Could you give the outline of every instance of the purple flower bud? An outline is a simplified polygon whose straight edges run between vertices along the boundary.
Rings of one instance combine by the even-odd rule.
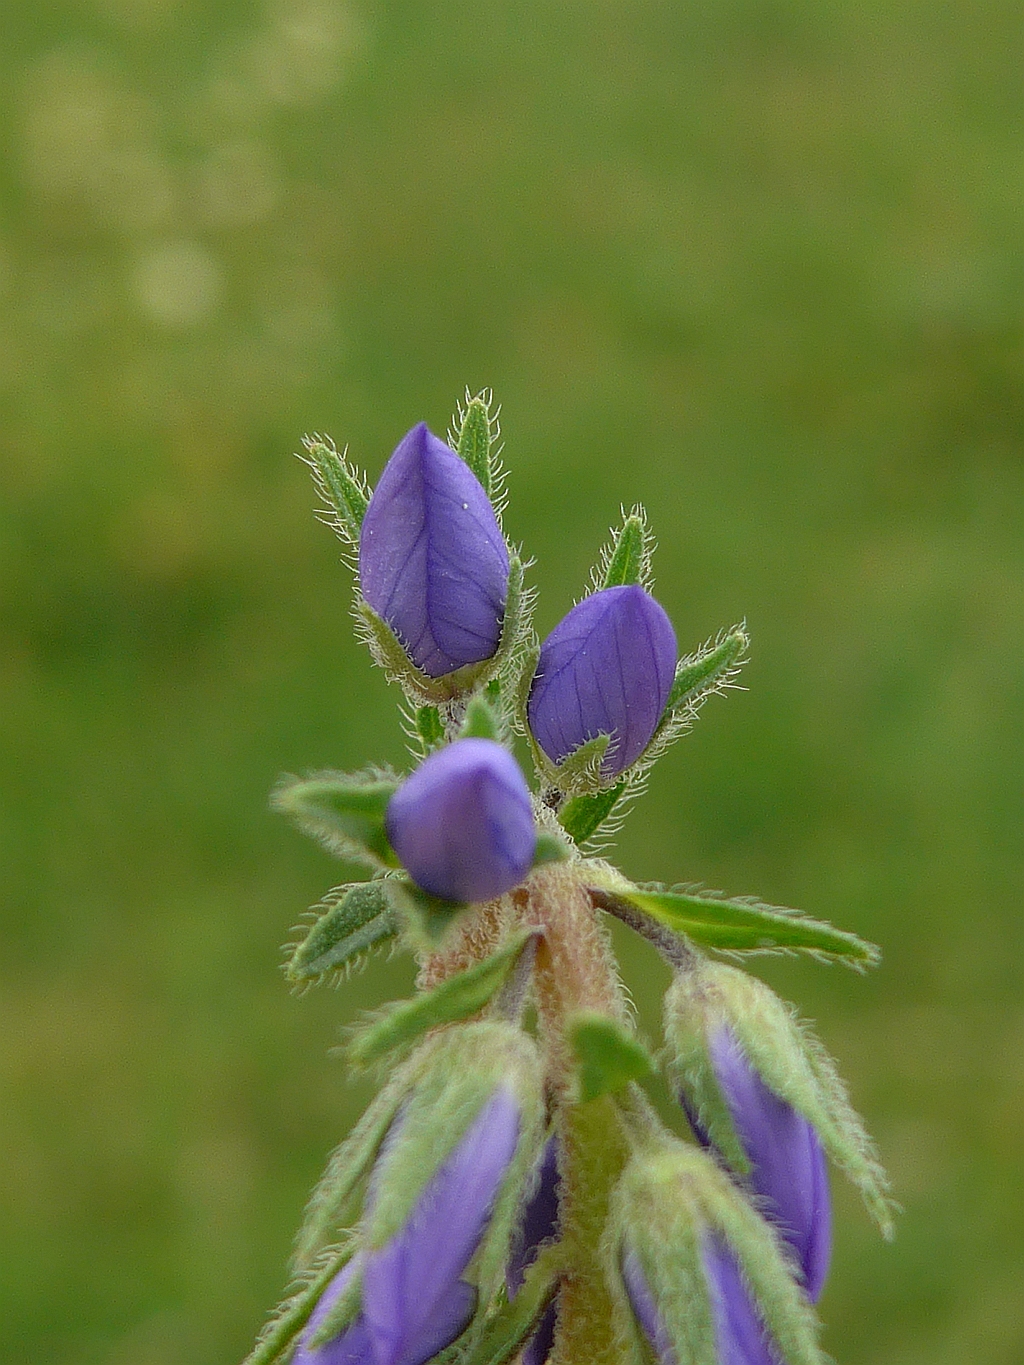
[[[738,1261],[720,1237],[705,1233],[701,1240],[701,1259],[711,1303],[718,1365],[781,1365],[781,1360],[754,1300],[743,1281]],[[636,1253],[628,1249],[622,1258],[621,1273],[632,1310],[660,1365],[680,1365],[669,1335]]]
[[[619,773],[635,761],[650,742],[665,707],[674,676],[676,661],[676,638],[670,620],[660,605],[637,584],[603,589],[581,600],[544,641],[528,703],[528,722],[538,744],[551,761],[558,764],[582,744],[604,732],[612,737],[601,769],[607,776]]]
[[[413,880],[426,892],[451,901],[482,902],[503,894],[523,880],[532,863],[536,841],[529,791],[519,766],[508,750],[493,740],[466,737],[432,753],[393,795],[385,815],[388,838]]]
[[[462,1333],[475,1310],[476,1291],[461,1278],[486,1229],[498,1191],[514,1155],[520,1131],[520,1106],[512,1091],[501,1086],[481,1110],[449,1157],[442,1163],[421,1194],[405,1226],[380,1249],[369,1251],[363,1276],[362,1303],[376,1365],[420,1365]]]
[[[781,1357],[750,1292],[744,1283],[738,1262],[723,1240],[715,1235],[705,1235],[701,1247],[702,1262],[710,1293],[715,1327],[716,1348],[719,1365],[782,1365]]]
[[[760,1202],[761,1209],[791,1248],[800,1267],[808,1296],[815,1302],[820,1297],[828,1271],[831,1252],[831,1208],[826,1161],[820,1140],[809,1121],[770,1089],[744,1055],[732,1031],[723,1025],[713,1031],[708,1044],[714,1072],[741,1144],[752,1166],[748,1184]],[[683,1100],[692,1128],[702,1146],[714,1147],[698,1116]]]
[[[460,668],[493,657],[499,643],[509,577],[509,555],[491,504],[479,481],[464,461],[421,422],[404,437],[387,463],[367,508],[360,531],[359,572],[361,589],[366,602],[389,624],[418,668],[433,678]]]
[[[426,1184],[403,1228],[379,1249],[364,1249],[329,1283],[303,1334],[292,1365],[422,1365],[457,1339],[468,1326],[476,1307],[477,1289],[461,1278],[484,1233],[501,1184],[515,1153],[520,1127],[520,1107],[512,1091],[501,1086],[484,1105],[455,1148]],[[329,1311],[360,1269],[362,1273],[361,1311],[344,1331],[318,1348],[308,1344]]]

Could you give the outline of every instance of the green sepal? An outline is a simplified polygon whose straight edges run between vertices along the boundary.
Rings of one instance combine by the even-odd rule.
[[[656,1146],[641,1151],[627,1167],[614,1195],[606,1247],[610,1276],[623,1315],[628,1317],[636,1337],[642,1335],[634,1322],[619,1272],[621,1258],[628,1250],[637,1256],[679,1365],[719,1365],[712,1298],[703,1264],[702,1243],[709,1234],[723,1238],[733,1252],[785,1365],[826,1365],[817,1341],[817,1324],[813,1309],[798,1286],[795,1268],[778,1236],[710,1156],[697,1148],[666,1138]]]
[[[339,1295],[333,1300],[308,1341],[310,1349],[315,1351],[345,1332],[360,1312],[362,1291],[362,1267],[360,1266]]]
[[[397,779],[374,772],[348,774],[324,770],[304,778],[285,778],[276,788],[271,799],[272,806],[290,816],[299,828],[316,839],[336,856],[364,863],[375,869],[398,867],[398,861],[387,838],[384,822],[388,804],[398,785]]]
[[[322,1265],[314,1268],[304,1278],[305,1282],[282,1303],[261,1333],[251,1353],[246,1358],[242,1365],[274,1365],[291,1349],[295,1339],[305,1326],[330,1282],[354,1255],[356,1248],[354,1241],[350,1239],[340,1250],[325,1252]]]
[[[415,730],[425,756],[445,742],[445,732],[444,725],[437,706],[427,704],[417,708],[414,717]]]
[[[387,881],[374,880],[335,888],[314,908],[322,912],[303,941],[296,948],[285,968],[286,977],[292,982],[303,983],[339,972],[350,965],[370,949],[392,938],[398,933],[400,922],[389,894]]]
[[[531,599],[524,589],[524,566],[518,555],[510,551],[506,604],[500,639],[494,655],[477,663],[469,664],[437,677],[431,677],[418,668],[408,656],[401,642],[389,626],[357,592],[354,610],[357,632],[369,648],[376,664],[384,669],[389,679],[400,684],[414,706],[443,704],[467,696],[488,681],[512,667],[522,649]]]
[[[802,1114],[815,1129],[827,1154],[858,1188],[870,1213],[887,1239],[892,1237],[895,1206],[890,1196],[888,1179],[860,1118],[850,1104],[846,1088],[830,1056],[808,1026],[760,980],[728,964],[705,960],[678,974],[665,997],[665,1030],[673,1069],[729,1163],[743,1170],[728,1146],[728,1133],[721,1121],[723,1101],[709,1056],[709,1039],[716,1027],[728,1026],[751,1065],[769,1089]]]
[[[528,731],[535,769],[542,781],[543,788],[569,798],[579,794],[591,794],[603,791],[613,780],[602,773],[601,766],[611,740],[611,735],[602,733],[578,746],[559,764],[553,764]]]
[[[564,840],[557,835],[546,831],[540,831],[537,835],[532,867],[536,868],[551,863],[566,861],[572,856],[571,850]]]
[[[627,787],[625,781],[619,781],[613,787],[592,794],[575,796],[566,801],[558,813],[558,821],[578,846],[585,844],[609,817]]]
[[[326,1169],[311,1196],[296,1243],[292,1264],[298,1273],[308,1272],[319,1254],[335,1240],[339,1230],[350,1225],[357,1216],[364,1185],[382,1142],[416,1073],[411,1060],[398,1068],[372,1101],[350,1133],[331,1155]]]
[[[653,1074],[655,1070],[654,1062],[641,1042],[618,1021],[599,1012],[583,1011],[574,1015],[568,1025],[569,1041],[575,1055],[577,1070],[577,1093],[579,1101],[585,1103]]]
[[[489,498],[495,493],[492,455],[498,436],[497,414],[492,418],[490,408],[493,397],[488,389],[472,397],[468,396],[468,389],[465,409],[460,405],[452,424],[451,438],[456,451],[476,476]]]
[[[369,491],[362,479],[350,468],[344,455],[339,453],[329,438],[314,436],[302,439],[307,454],[304,460],[311,468],[316,486],[331,511],[323,518],[345,542],[357,546],[361,526],[369,501]]]
[[[498,952],[443,981],[431,990],[406,1001],[393,1003],[361,1026],[348,1045],[348,1058],[356,1068],[366,1068],[394,1050],[407,1047],[435,1027],[468,1019],[486,1007],[504,984],[533,933],[528,929],[515,934]]]
[[[562,1266],[563,1254],[560,1246],[544,1247],[526,1271],[521,1285],[513,1300],[505,1299],[475,1332],[475,1339],[470,1347],[459,1355],[461,1365],[506,1365],[529,1339],[556,1293]]]
[[[447,931],[467,906],[463,903],[450,901],[432,895],[418,886],[407,877],[389,879],[389,889],[402,915],[405,927],[413,944],[423,951],[429,952],[436,951]]]
[[[860,970],[877,964],[879,949],[853,934],[790,909],[766,905],[753,899],[729,899],[699,893],[631,886],[622,879],[609,879],[608,883],[591,888],[601,897],[624,900],[689,941],[723,952],[756,954],[760,953],[803,952],[824,960],[835,960]]]
[[[464,719],[459,734],[459,738],[482,738],[501,742],[501,724],[498,714],[486,696],[476,693],[468,702]]]

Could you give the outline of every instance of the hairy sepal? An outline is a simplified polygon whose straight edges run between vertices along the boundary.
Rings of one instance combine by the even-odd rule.
[[[654,1062],[640,1040],[620,1021],[595,1011],[579,1011],[568,1022],[567,1034],[575,1057],[577,1076],[577,1099],[583,1104],[608,1093],[618,1091],[633,1082],[651,1076],[655,1070]]]
[[[627,1247],[636,1254],[680,1365],[718,1365],[713,1307],[702,1258],[703,1240],[711,1234],[722,1237],[738,1260],[745,1280],[786,1365],[827,1365],[818,1345],[816,1316],[794,1278],[794,1268],[777,1236],[711,1158],[696,1148],[669,1139],[633,1158],[616,1191],[610,1223],[609,1256],[623,1307],[628,1307],[618,1272],[619,1260]]]
[[[829,1156],[857,1187],[870,1213],[887,1239],[892,1237],[895,1206],[889,1193],[889,1183],[871,1140],[853,1107],[832,1059],[804,1021],[763,982],[725,963],[704,961],[693,971],[679,972],[665,999],[666,1036],[679,1084],[687,1086],[712,1139],[732,1165],[736,1150],[723,1144],[729,1137],[719,1118],[724,1103],[708,1056],[710,1038],[715,1028],[729,1027],[753,1068],[769,1088],[812,1124]]]
[[[375,1199],[363,1232],[366,1246],[378,1250],[403,1227],[425,1185],[457,1145],[477,1115],[500,1085],[513,1090],[520,1107],[520,1129],[515,1153],[501,1185],[483,1242],[474,1260],[482,1304],[490,1302],[501,1284],[522,1192],[535,1165],[544,1135],[544,1110],[541,1062],[534,1040],[514,1026],[493,1020],[447,1028],[427,1040],[409,1061],[414,1078],[402,1108],[401,1127],[382,1152],[374,1178]]]

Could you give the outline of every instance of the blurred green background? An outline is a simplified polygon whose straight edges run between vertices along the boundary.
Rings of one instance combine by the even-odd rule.
[[[0,1355],[8,1365],[236,1365],[278,1294],[305,1193],[366,1096],[328,1051],[360,1008],[410,988],[410,965],[379,960],[340,991],[289,997],[277,968],[289,928],[339,871],[266,808],[279,772],[404,758],[394,698],[350,635],[348,576],[293,452],[305,430],[329,431],[374,478],[400,435],[421,417],[442,433],[462,388],[492,384],[502,404],[512,532],[535,557],[542,632],[568,609],[621,502],[648,504],[660,539],[657,588],[687,649],[744,615],[755,640],[744,692],[708,704],[700,727],[663,761],[618,846],[626,872],[795,903],[883,944],[883,967],[867,979],[812,963],[764,962],[760,973],[818,1022],[881,1146],[906,1211],[894,1246],[882,1246],[852,1195],[838,1188],[837,1259],[823,1303],[827,1347],[842,1365],[1019,1365],[1024,1359],[1024,1019],[1021,928],[1024,657],[1024,99],[1020,5],[899,0],[616,0],[448,0],[54,0],[9,6],[3,18],[0,195],[0,853],[5,944],[0,965]],[[646,949],[623,942],[631,985],[649,1023],[664,975]]]

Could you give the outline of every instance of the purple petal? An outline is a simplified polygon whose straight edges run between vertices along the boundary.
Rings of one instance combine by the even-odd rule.
[[[701,1254],[711,1297],[715,1326],[718,1365],[782,1365],[781,1358],[753,1299],[744,1283],[738,1262],[724,1242],[718,1236],[706,1235],[702,1240]]]
[[[482,1238],[499,1189],[515,1151],[519,1135],[520,1107],[511,1091],[502,1087],[489,1099],[457,1145],[424,1188],[405,1226],[380,1249],[368,1252],[363,1280],[362,1306],[375,1352],[375,1365],[421,1365],[428,1344],[432,1355],[462,1332],[472,1312],[461,1276]]]
[[[622,771],[637,759],[649,743],[667,702],[676,666],[676,639],[672,625],[662,607],[636,584],[596,591],[574,607],[544,641],[528,703],[529,726],[538,744],[553,762],[559,763],[583,743],[603,733],[613,736],[602,767],[609,776]]]
[[[555,1236],[558,1224],[558,1147],[556,1137],[551,1137],[545,1146],[541,1159],[538,1185],[526,1206],[519,1231],[515,1241],[506,1274],[506,1283],[510,1296],[514,1296],[522,1284],[526,1268],[531,1264],[540,1245]]]
[[[359,569],[361,590],[368,604],[394,629],[416,666],[434,678],[493,656],[498,645],[506,601],[509,570],[508,552],[491,505],[480,483],[464,461],[421,422],[403,438],[385,467],[365,513],[360,536]]]
[[[362,1263],[362,1255],[356,1255],[329,1283],[301,1336],[292,1365],[375,1365],[375,1359],[365,1319],[361,1314],[341,1333],[319,1347],[313,1348],[307,1345],[327,1315],[330,1309],[348,1285]]]
[[[626,1251],[621,1260],[621,1274],[633,1312],[660,1365],[678,1365],[677,1357],[668,1335],[664,1321],[655,1303],[639,1260],[631,1249]]]
[[[791,1247],[802,1270],[805,1288],[812,1302],[819,1298],[827,1276],[831,1252],[831,1207],[826,1163],[819,1137],[807,1119],[770,1089],[747,1059],[731,1030],[723,1026],[715,1031],[710,1040],[711,1060],[741,1143],[751,1163],[750,1187],[762,1202],[762,1209]],[[706,1142],[707,1135],[694,1129],[699,1139]]]
[[[491,899],[515,887],[531,868],[536,840],[529,790],[517,762],[505,748],[491,739],[466,738],[430,754],[391,799],[385,819],[389,840],[415,882],[429,893],[452,901],[479,902]]]

